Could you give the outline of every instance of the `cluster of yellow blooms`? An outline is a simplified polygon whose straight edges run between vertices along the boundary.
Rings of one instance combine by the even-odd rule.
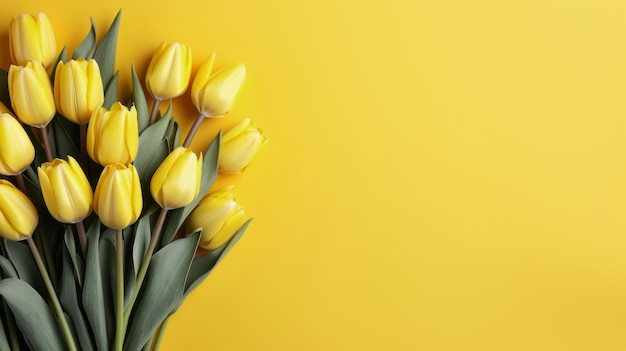
[[[103,107],[104,93],[98,62],[79,58],[56,64],[53,85],[47,72],[53,65],[57,56],[55,40],[51,24],[44,13],[34,16],[23,14],[15,17],[10,26],[10,50],[13,63],[9,70],[9,90],[12,108],[21,123],[41,129],[45,140],[45,128],[57,112],[76,124],[87,125],[86,148],[92,160],[104,167],[94,193],[80,164],[75,159],[51,159],[38,168],[40,183],[46,205],[53,217],[62,223],[75,223],[83,220],[94,210],[104,225],[114,229],[126,228],[137,220],[142,210],[141,188],[138,175],[132,164],[138,149],[137,113],[134,107],[128,108],[117,101],[109,110]],[[198,157],[188,147],[193,135],[189,135],[185,144],[172,151],[154,174],[149,187],[154,199],[162,208],[173,209],[186,206],[198,195],[202,161],[202,154]],[[245,65],[235,64],[213,73],[215,53],[201,65],[191,87],[191,98],[200,115],[199,120],[208,117],[222,117],[229,112],[245,77]],[[188,87],[192,69],[191,48],[185,44],[164,42],[153,56],[146,73],[145,86],[154,98],[152,119],[154,123],[159,102],[181,96]],[[200,246],[213,250],[224,243],[243,222],[243,209],[234,200],[230,186],[205,197],[189,219],[189,228],[204,228]],[[237,174],[248,165],[267,141],[261,130],[245,119],[223,135],[219,165],[220,173]],[[18,121],[4,107],[0,120],[0,174],[17,176],[34,161],[34,148]],[[6,220],[0,222],[0,235],[13,240],[19,240],[30,236],[37,225],[37,216],[30,201],[7,181],[1,181],[0,212]]]
[[[58,54],[52,25],[44,13],[34,16],[23,14],[15,16],[8,31],[12,64],[8,72],[8,87],[11,110],[0,102],[0,175],[6,179],[0,179],[0,236],[12,241],[26,240],[38,264],[65,336],[68,349],[75,350],[76,345],[63,311],[31,237],[39,224],[38,210],[31,200],[34,190],[27,188],[22,173],[26,173],[32,186],[40,189],[40,197],[52,217],[60,223],[76,225],[83,258],[87,258],[87,239],[83,220],[89,221],[93,211],[103,225],[116,231],[117,287],[117,301],[124,301],[124,259],[122,230],[138,222],[142,215],[149,216],[144,208],[144,193],[148,190],[161,209],[138,271],[130,298],[126,305],[116,303],[115,350],[122,350],[130,313],[139,293],[168,211],[188,207],[190,212],[185,221],[188,235],[201,231],[198,246],[211,252],[225,247],[234,235],[246,227],[244,209],[234,198],[232,185],[207,194],[200,200],[196,199],[203,183],[203,155],[195,153],[188,147],[204,119],[223,117],[229,113],[247,74],[243,64],[233,64],[214,73],[215,53],[200,66],[191,85],[191,101],[198,111],[198,116],[181,146],[168,148],[169,153],[154,164],[154,173],[148,176],[149,184],[134,163],[141,151],[140,128],[137,107],[128,107],[119,102],[105,104],[105,88],[98,61],[92,58],[61,59]],[[143,108],[146,124],[158,124],[160,102],[181,96],[190,85],[192,70],[191,47],[177,42],[164,42],[152,57],[146,73],[145,85],[153,100],[152,110],[148,119],[147,106]],[[212,169],[225,174],[238,174],[246,168],[267,142],[262,130],[254,125],[250,119],[244,119],[224,134],[219,145],[219,157]],[[80,159],[76,160],[68,154],[54,155],[49,138],[49,129],[60,122],[54,119],[58,114],[77,126],[80,133]],[[101,172],[94,189],[89,180],[95,169]],[[15,177],[16,186],[10,181],[8,177]]]

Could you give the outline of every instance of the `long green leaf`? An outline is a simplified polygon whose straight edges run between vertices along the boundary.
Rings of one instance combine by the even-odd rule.
[[[117,41],[121,16],[121,11],[120,9],[107,32],[98,45],[95,53],[94,58],[98,64],[100,69],[102,79],[103,87],[107,87],[113,78],[115,69],[116,57]]]
[[[132,82],[132,101],[134,104],[137,111],[138,121],[138,127],[140,135],[148,126],[149,124],[149,115],[150,113],[145,95],[140,81],[138,76],[133,62],[131,66]]]
[[[201,183],[199,194],[190,204],[182,208],[170,211],[162,232],[160,244],[163,246],[167,245],[174,237],[188,216],[200,201],[210,188],[214,182],[217,176],[219,153],[221,138],[221,133],[220,131],[209,146],[204,154]]]
[[[5,322],[1,317],[0,319],[0,350],[11,350],[11,346],[9,344],[9,340],[7,335],[5,331]],[[11,321],[7,321],[6,325],[7,324],[12,322]],[[6,328],[8,331],[8,326]],[[4,307],[7,308],[8,310],[8,307]]]
[[[248,219],[229,241],[225,246],[217,250],[201,256],[194,258],[187,279],[185,287],[185,296],[187,295],[200,284],[235,245],[244,233],[253,219]]]
[[[82,350],[94,350],[91,335],[79,303],[77,292],[77,283],[73,271],[71,257],[70,259],[71,254],[68,250],[64,250],[63,259],[63,269],[61,279],[61,287],[59,297],[60,302],[71,318],[77,338]]]
[[[25,282],[21,280],[13,278],[7,278],[0,281],[0,295],[2,295],[14,314],[18,327],[22,332],[30,348],[34,350],[61,351],[66,350],[66,346],[59,327],[58,321],[46,303],[38,293],[29,285]]]
[[[139,350],[147,341],[160,324],[180,302],[183,298],[184,286],[191,262],[198,244],[200,234],[196,233],[185,238],[176,241],[165,247],[153,256],[142,288],[142,292],[135,305],[124,347],[125,351]]]
[[[90,18],[91,26],[90,30],[84,39],[78,47],[74,51],[72,58],[77,59],[81,57],[87,59],[91,59],[95,51],[96,43],[96,33],[95,24],[93,18]]]
[[[100,242],[100,222],[97,221],[92,224],[87,233],[88,243],[85,278],[83,292],[82,296],[85,313],[90,324],[95,340],[96,349],[101,350],[109,350],[109,333],[107,332],[106,309],[113,306],[106,306],[106,301],[104,297],[105,292],[102,277],[99,242]]]
[[[67,225],[64,237],[64,240],[67,251],[70,256],[71,262],[71,267],[73,271],[79,286],[82,286],[83,282],[84,270],[84,263],[81,258],[77,254],[77,247],[74,238],[73,230],[71,225]]]
[[[3,256],[0,256],[0,268],[2,272],[2,276],[5,277],[15,278],[19,278],[18,274],[13,265],[8,259]]]
[[[46,290],[39,270],[28,246],[21,242],[18,242],[5,240],[5,245],[8,257],[16,268],[19,278],[31,286],[44,296],[47,296],[47,290]]]
[[[52,134],[55,141],[54,146],[54,154],[63,159],[67,159],[67,156],[71,156],[76,159],[79,159],[79,150],[74,141],[78,138],[73,138],[71,132],[63,124],[63,118],[58,116],[51,122],[50,134]],[[70,128],[74,128],[73,124]]]
[[[114,103],[119,101],[118,96],[118,83],[120,74],[118,70],[106,88],[105,93],[105,97],[103,107],[110,109]]]
[[[169,121],[168,114],[167,112],[165,116],[149,127],[144,130],[139,139],[139,146],[134,165],[139,175],[141,180],[151,177],[154,171],[162,161],[157,155],[159,155],[159,145],[163,142]],[[171,104],[167,111],[171,112]]]

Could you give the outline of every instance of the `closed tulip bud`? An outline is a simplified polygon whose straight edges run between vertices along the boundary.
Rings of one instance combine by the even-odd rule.
[[[14,64],[23,65],[30,61],[39,61],[48,69],[54,63],[57,57],[56,44],[55,38],[52,26],[47,16],[43,13],[38,13],[35,17],[28,14],[20,14],[12,19],[9,29],[9,42],[11,59]]]
[[[263,130],[254,126],[250,119],[244,119],[223,135],[222,143],[220,148],[219,171],[225,174],[237,174],[242,172],[251,162],[267,142],[267,138],[262,134]]]
[[[14,241],[23,240],[31,236],[38,224],[39,217],[36,209],[28,197],[8,181],[0,179],[0,236],[6,239]]]
[[[21,124],[12,116],[6,113],[0,113],[0,174],[5,175],[17,175],[26,169],[34,160],[35,152],[33,145]]]
[[[246,70],[244,64],[237,64],[229,66],[212,75],[211,74],[214,58],[213,54],[200,68],[193,82],[192,86],[191,95],[193,103],[201,114],[206,117],[222,117],[229,112],[242,85],[246,74]]]
[[[137,172],[133,165],[126,166],[121,164],[113,164],[105,167],[100,177],[95,191],[94,200],[94,210],[104,225],[113,229],[123,229],[134,223],[140,216],[142,209],[143,203],[140,180]]]
[[[154,55],[148,67],[146,75],[146,86],[150,93],[157,99],[161,100],[174,98],[183,94],[186,90],[190,80],[192,65],[191,47],[177,42],[169,43],[163,42]]]
[[[68,119],[77,124],[84,124],[88,123],[91,116],[94,111],[104,103],[104,90],[99,67],[96,61],[92,59],[88,60],[80,58],[76,60],[71,60],[66,63],[61,62],[57,65],[54,83],[54,98],[59,112]]]
[[[134,160],[138,150],[138,127],[137,112],[134,106],[129,109],[117,101],[108,111],[103,107],[99,107],[92,115],[87,131],[87,136],[86,145],[88,153],[95,162],[104,166],[110,165],[115,163],[130,164]]]
[[[56,110],[51,82],[43,66],[38,62],[29,62],[24,66],[19,66],[11,65],[9,70],[8,81],[9,91],[12,107],[20,121],[31,126],[40,127],[46,126],[52,119],[56,113]]]
[[[168,209],[174,209],[186,206],[192,202],[199,193],[202,171],[202,153],[198,158],[190,148],[179,147],[168,155],[155,172],[151,180],[150,187],[151,193],[156,202],[163,208]]]
[[[80,221],[87,217],[92,211],[93,196],[93,192],[89,182],[81,167],[74,158],[68,156],[68,161],[57,159],[42,164],[38,169],[39,179],[42,193],[46,206],[53,217],[60,222],[65,223],[75,223]]]
[[[244,213],[244,209],[236,201],[232,192],[233,186],[231,185],[209,194],[204,197],[198,204],[188,218],[186,225],[188,234],[189,233],[201,228],[202,230],[199,246],[208,250],[214,250],[226,244],[245,222]]]

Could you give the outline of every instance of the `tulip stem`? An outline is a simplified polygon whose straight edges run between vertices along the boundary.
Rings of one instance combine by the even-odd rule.
[[[153,346],[152,351],[158,351],[160,348],[161,343],[164,335],[165,330],[170,319],[171,315],[170,315],[164,319],[159,328],[157,336]]]
[[[153,230],[150,242],[147,250],[145,254],[137,276],[135,288],[128,305],[124,313],[124,323],[127,325],[131,312],[144,280],[155,248],[168,211],[168,209],[162,208],[155,226]]]
[[[77,350],[69,325],[65,317],[64,313],[44,264],[38,249],[31,237],[28,237],[26,240],[30,248],[45,284],[54,308],[61,325],[69,350],[73,351]]]
[[[41,135],[46,155],[46,157],[48,161],[52,161],[53,159],[49,140],[48,135],[48,128],[49,127],[45,126],[41,128]]]
[[[124,259],[123,252],[123,240],[122,229],[117,229],[116,234],[116,252],[117,266],[116,264],[117,272],[117,293],[116,316],[116,328],[115,347],[115,351],[122,351],[125,333],[124,322],[124,278],[123,263]]]
[[[204,114],[200,114],[196,119],[190,130],[187,135],[184,142],[183,147],[188,148],[190,145],[195,135],[199,129],[200,126],[205,118]]]
[[[151,125],[155,123],[156,122],[156,118],[158,114],[159,111],[158,108],[161,101],[161,99],[155,97],[154,99],[150,117],[149,124]]]
[[[23,193],[27,195],[27,191],[23,175],[21,174],[23,173],[19,173],[15,175],[16,181],[18,185],[18,187]]]
[[[87,241],[85,228],[82,220],[74,224],[75,225],[77,230],[83,256],[86,260],[87,254]]]

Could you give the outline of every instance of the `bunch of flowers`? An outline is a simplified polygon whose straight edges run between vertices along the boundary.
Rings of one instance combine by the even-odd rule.
[[[204,153],[196,154],[189,147],[200,125],[207,119],[227,116],[245,78],[245,65],[235,64],[214,72],[214,53],[201,65],[191,84],[191,99],[199,113],[183,142],[177,124],[172,117],[172,100],[186,92],[192,77],[191,49],[182,43],[163,43],[153,56],[145,76],[146,95],[135,69],[131,66],[132,94],[123,105],[118,96],[119,72],[115,72],[116,47],[120,18],[120,12],[98,43],[94,25],[69,59],[66,47],[58,53],[52,26],[44,13],[33,16],[23,13],[12,20],[9,32],[10,51],[12,63],[8,71],[0,71],[0,201],[0,291],[0,350],[157,350],[168,320],[187,296],[211,271],[237,241],[250,223],[234,197],[232,185],[209,193],[219,172],[237,175],[247,166],[266,142],[265,135],[247,118],[223,135],[218,134]],[[161,117],[158,105],[169,100],[168,110]],[[146,96],[151,96],[153,103],[150,110]]]

